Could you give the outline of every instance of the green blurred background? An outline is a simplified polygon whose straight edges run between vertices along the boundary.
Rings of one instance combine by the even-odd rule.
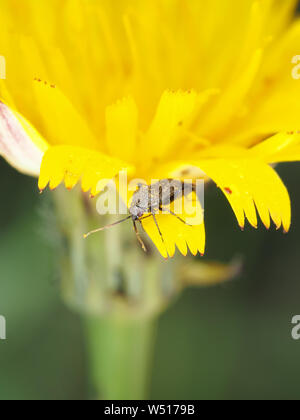
[[[298,399],[300,395],[300,342],[291,339],[292,315],[300,314],[300,269],[299,252],[300,230],[300,164],[279,165],[278,170],[291,193],[293,210],[293,226],[288,236],[274,230],[267,232],[261,225],[257,232],[252,227],[241,233],[225,199],[217,188],[208,188],[206,195],[206,224],[208,240],[205,260],[229,261],[236,255],[243,255],[245,262],[243,273],[232,282],[208,289],[188,289],[160,320],[154,362],[151,395],[152,399]],[[0,215],[0,314],[6,315],[8,341],[0,341],[0,399],[87,399],[91,396],[87,370],[87,361],[83,330],[80,318],[62,305],[59,293],[59,280],[51,241],[47,239],[44,214],[49,196],[38,194],[36,180],[20,175],[0,159],[0,192],[1,196]]]

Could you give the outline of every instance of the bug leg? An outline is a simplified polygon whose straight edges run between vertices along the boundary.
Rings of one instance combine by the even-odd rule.
[[[153,218],[155,222],[156,228],[157,226],[158,231],[163,243],[165,245],[166,251],[167,249],[166,244],[163,237],[162,233],[158,224],[157,219],[155,213],[152,213]],[[168,250],[167,253],[168,255]]]
[[[135,220],[133,220],[133,224],[134,228],[138,241],[142,247],[142,249],[145,251],[143,252],[147,252],[147,249],[141,237],[136,224]]]
[[[139,219],[140,222],[143,220],[148,218],[152,216],[152,214],[149,215],[145,216],[144,216],[140,218]]]
[[[166,209],[160,208],[161,211],[166,211],[171,215],[175,216],[179,221],[188,226],[192,226],[193,225],[189,224],[179,216],[175,214],[175,213],[168,209]]]

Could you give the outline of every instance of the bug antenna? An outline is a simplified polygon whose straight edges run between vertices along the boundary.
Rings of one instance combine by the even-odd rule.
[[[95,230],[93,230],[88,233],[84,235],[84,239],[85,239],[91,235],[99,232],[110,228],[120,224],[132,218],[131,214],[130,216],[126,217],[126,218],[119,221]]]

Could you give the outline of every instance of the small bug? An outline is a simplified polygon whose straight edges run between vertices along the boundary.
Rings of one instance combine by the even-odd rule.
[[[164,244],[164,239],[157,220],[156,215],[160,212],[164,211],[172,215],[186,225],[191,226],[167,207],[176,200],[197,191],[194,183],[184,183],[180,180],[164,179],[150,185],[139,184],[137,190],[133,195],[129,211],[129,216],[117,222],[92,231],[83,236],[86,238],[92,234],[96,233],[120,224],[132,218],[135,233],[140,244],[145,252],[147,252],[146,247],[141,237],[137,227],[137,222],[140,222],[146,218],[153,217],[156,226]]]

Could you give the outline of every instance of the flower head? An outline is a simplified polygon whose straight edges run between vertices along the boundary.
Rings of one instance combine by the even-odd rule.
[[[141,178],[149,182],[153,179],[196,179],[203,176],[203,172],[221,188],[233,209],[239,224],[243,229],[246,218],[254,228],[258,226],[258,214],[267,229],[274,222],[277,227],[289,231],[291,219],[290,202],[288,192],[271,164],[300,159],[300,82],[292,77],[292,58],[299,54],[300,22],[293,18],[296,0],[212,0],[208,2],[196,0],[117,0],[66,0],[63,4],[58,0],[2,0],[0,16],[1,33],[0,50],[7,62],[7,80],[0,82],[0,152],[10,163],[23,172],[39,176],[39,186],[42,191],[48,184],[52,190],[63,182],[70,190],[81,180],[82,190],[96,196],[104,186],[101,180],[114,178],[121,170],[128,170],[130,178]],[[204,252],[205,238],[203,217],[191,227],[170,214],[158,214],[157,218],[164,242],[151,217],[143,221],[143,226],[163,256],[174,256],[176,246],[182,254]],[[197,211],[202,214],[199,202]]]

